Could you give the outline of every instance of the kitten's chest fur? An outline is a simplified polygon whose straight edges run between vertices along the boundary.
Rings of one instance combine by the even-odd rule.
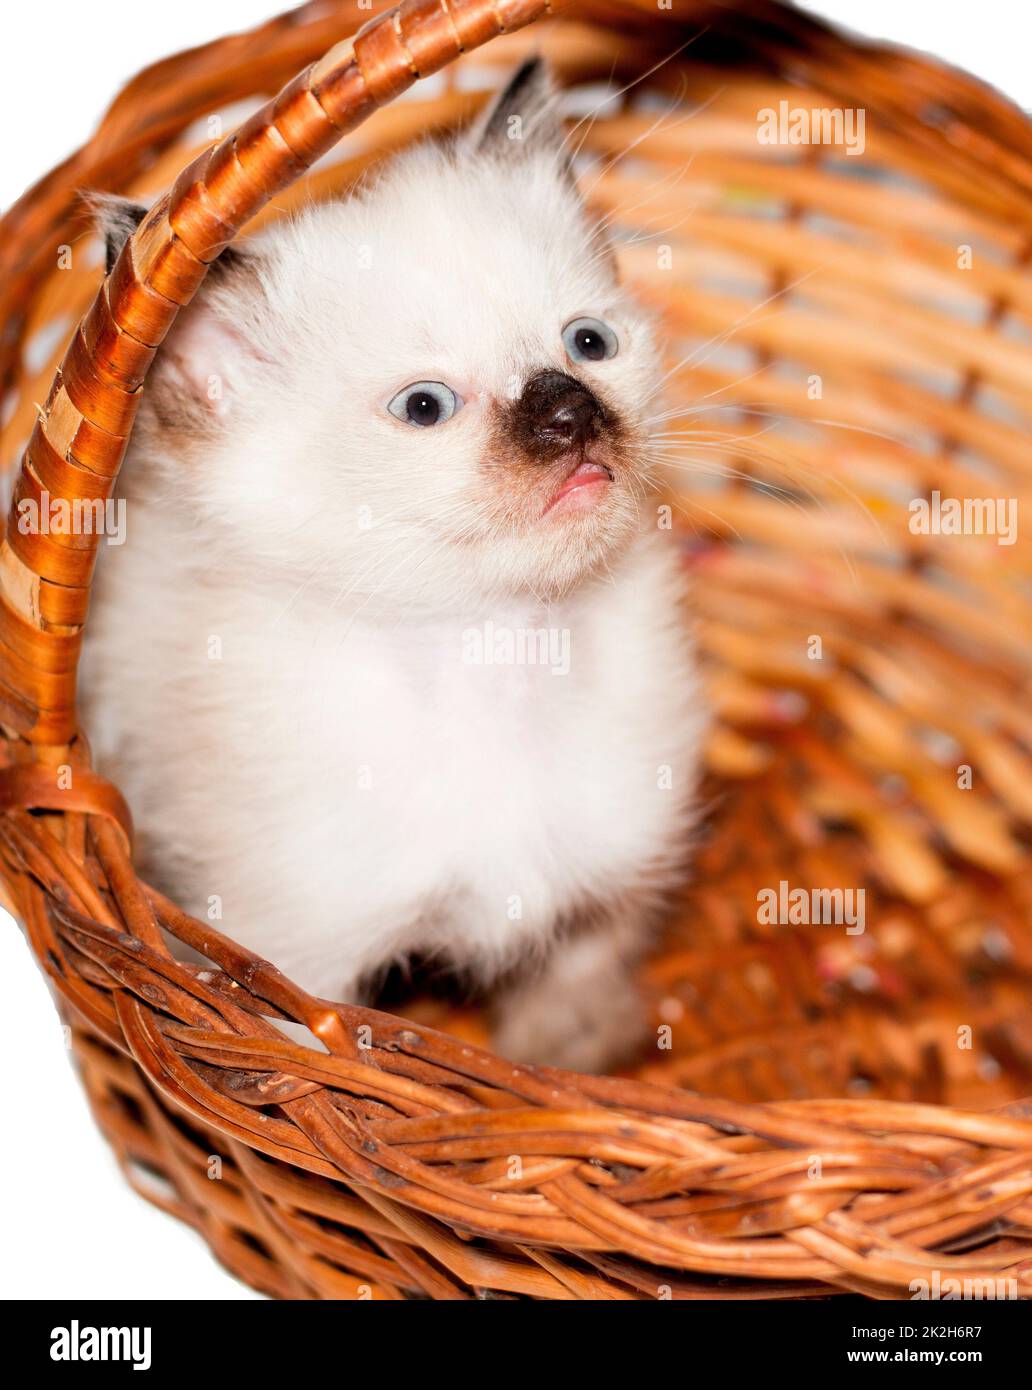
[[[189,908],[265,954],[314,991],[338,995],[390,955],[429,950],[487,977],[588,905],[672,880],[684,851],[700,729],[693,668],[677,606],[677,565],[666,543],[645,537],[606,580],[552,605],[512,601],[442,618],[374,617],[305,594],[223,574],[199,593],[196,574],[169,574],[164,596],[132,572],[146,548],[119,553],[109,566],[88,664],[95,752],[124,788],[143,829],[144,866]],[[145,617],[126,608],[147,602],[162,609],[150,646],[130,637]]]

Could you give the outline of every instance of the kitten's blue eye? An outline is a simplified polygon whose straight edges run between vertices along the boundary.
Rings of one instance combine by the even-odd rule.
[[[568,357],[575,362],[597,362],[614,357],[619,349],[619,341],[613,329],[599,319],[584,317],[573,320],[563,329],[562,338]]]
[[[420,427],[427,427],[443,423],[452,417],[461,407],[462,403],[452,389],[441,382],[418,382],[405,387],[388,404],[387,410],[397,418],[409,424]]]

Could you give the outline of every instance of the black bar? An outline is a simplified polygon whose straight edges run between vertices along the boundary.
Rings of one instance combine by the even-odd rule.
[[[495,1307],[463,1308],[424,1301],[389,1305],[244,1301],[236,1305],[189,1302],[23,1303],[9,1306],[7,1346],[20,1370],[46,1366],[49,1375],[181,1373],[188,1384],[209,1385],[221,1369],[238,1379],[249,1371],[268,1376],[270,1348],[284,1354],[292,1336],[303,1335],[303,1363],[295,1369],[305,1384],[321,1368],[341,1383],[373,1356],[393,1379],[409,1348],[416,1366],[423,1362],[435,1381],[447,1381],[450,1359],[456,1381],[469,1380],[471,1369],[460,1352],[476,1332],[497,1334],[498,1363],[481,1353],[476,1359],[477,1390],[539,1366],[554,1375],[559,1354],[570,1358],[570,1372],[583,1379],[592,1363],[612,1379],[614,1349],[632,1355],[646,1379],[660,1372],[690,1378],[704,1367],[722,1367],[721,1379],[731,1386],[746,1370],[806,1373],[855,1369],[877,1373],[885,1364],[988,1368],[1000,1372],[1027,1353],[1032,1325],[1029,1303],[1008,1298],[877,1301],[851,1297],[785,1301],[684,1301],[682,1308],[612,1306],[601,1323],[587,1304],[580,1311],[563,1302],[560,1313],[528,1300],[491,1300]],[[429,1334],[428,1340],[397,1337],[405,1328]]]

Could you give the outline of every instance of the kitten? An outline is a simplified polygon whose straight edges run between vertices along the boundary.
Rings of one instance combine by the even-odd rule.
[[[586,1070],[604,1068],[638,1044],[645,1020],[631,975],[665,895],[682,877],[704,718],[682,612],[679,560],[648,496],[646,416],[659,379],[651,323],[617,283],[613,255],[576,193],[547,70],[529,61],[475,126],[449,144],[427,143],[396,158],[361,192],[279,222],[223,254],[157,358],[123,475],[129,543],[103,555],[84,665],[85,722],[98,763],[125,791],[138,822],[140,872],[319,995],[356,1001],[379,971],[417,951],[481,986],[494,985],[494,1046],[505,1056]],[[122,200],[102,200],[109,262],[144,212]]]

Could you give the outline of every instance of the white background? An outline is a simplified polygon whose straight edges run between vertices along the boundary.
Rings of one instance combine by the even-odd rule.
[[[135,1196],[127,1187],[91,1121],[84,1097],[70,1067],[63,1037],[45,985],[14,922],[0,908],[0,1030],[5,1058],[0,1163],[4,1258],[0,1262],[0,1298],[58,1298],[235,1299],[256,1297],[217,1267],[194,1234]],[[181,49],[260,22],[282,8],[272,0],[181,0],[170,8],[142,0],[51,0],[46,4],[5,5],[0,63],[0,209],[9,206],[27,186],[82,142],[119,86],[147,63]],[[1003,0],[815,0],[804,7],[864,33],[925,49],[990,81],[1026,108],[1032,107],[1029,18],[1024,4]]]

